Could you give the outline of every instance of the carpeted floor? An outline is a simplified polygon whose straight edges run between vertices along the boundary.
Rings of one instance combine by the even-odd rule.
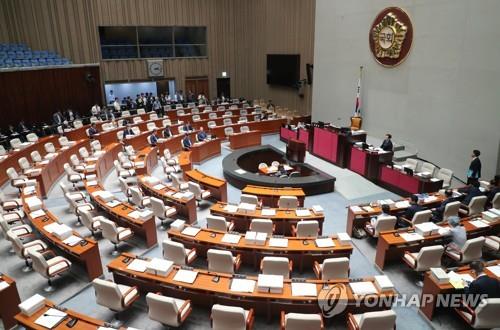
[[[9,252],[10,244],[3,238],[0,243],[1,271],[15,278],[22,299],[26,299],[35,293],[39,293],[64,306],[94,317],[110,321],[115,315],[107,309],[96,304],[94,291],[82,270],[74,266],[70,274],[55,281],[56,291],[48,295],[42,291],[47,282],[35,272],[23,273],[24,261]],[[321,195],[306,197],[305,206],[322,205],[325,211],[324,234],[344,232],[347,214],[346,206],[375,200],[391,198],[395,199],[400,197],[379,187],[350,171],[340,168],[308,154],[306,158],[307,162],[337,178],[335,192]],[[432,324],[419,314],[416,308],[408,308],[396,307],[398,329],[466,329],[454,313],[438,313]],[[381,274],[374,264],[375,246],[377,242],[366,239],[361,240],[353,239],[354,249],[350,263],[351,277],[356,278]],[[76,226],[76,217],[68,211],[67,204],[59,187],[55,185],[45,202],[47,207],[62,221],[86,236],[91,235],[85,228]],[[414,284],[417,279],[412,272],[399,262],[388,266],[384,273],[390,277],[400,294],[419,294],[421,290]],[[143,297],[130,311],[119,316],[126,325],[141,329],[163,329],[160,324],[149,319],[147,315],[147,307]],[[158,239],[160,244],[148,250],[140,239],[133,239],[131,244],[120,245],[120,250],[150,256],[161,257],[161,242],[165,234],[158,226]],[[209,312],[207,308],[195,307],[181,329],[206,329],[210,327]],[[221,156],[206,161],[199,168],[206,173],[223,178],[221,163],[222,158],[231,152],[223,147]],[[104,266],[111,260],[112,244],[98,236],[101,259]],[[111,171],[104,183],[105,188],[123,199],[125,197],[120,193],[115,172]],[[254,329],[279,329],[279,320],[268,323],[263,317],[257,317]],[[281,149],[286,148],[277,135],[263,136],[262,143],[274,145]],[[204,227],[206,216],[209,212],[209,204],[205,203],[198,210],[198,223]],[[238,202],[241,192],[228,184],[229,202]],[[346,329],[345,322],[338,320],[331,320],[326,324],[328,329]],[[157,167],[152,175],[166,180],[161,168]],[[239,272],[247,274],[255,274],[254,270],[244,266]],[[302,274],[294,273],[293,276],[314,277],[313,271],[309,271]],[[199,259],[194,266],[207,268],[205,260]],[[4,191],[8,194],[14,193],[10,187],[4,186]],[[111,277],[105,269],[105,278]]]

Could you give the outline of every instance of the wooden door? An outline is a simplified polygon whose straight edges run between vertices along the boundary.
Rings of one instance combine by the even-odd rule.
[[[191,91],[195,94],[196,98],[200,93],[203,93],[207,98],[208,99],[210,98],[209,93],[208,77],[198,77],[196,78],[186,78],[185,83],[185,88],[184,95],[187,95],[188,92]]]

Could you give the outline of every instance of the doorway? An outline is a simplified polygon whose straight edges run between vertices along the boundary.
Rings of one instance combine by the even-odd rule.
[[[217,78],[217,97],[221,98],[223,96],[227,98],[230,98],[231,94],[230,93],[230,78]]]
[[[203,93],[206,97],[208,99],[210,99],[209,94],[209,90],[208,77],[195,77],[191,78],[186,78],[185,83],[185,90],[184,95],[188,95],[189,92],[191,92],[195,95],[195,99],[199,94]]]

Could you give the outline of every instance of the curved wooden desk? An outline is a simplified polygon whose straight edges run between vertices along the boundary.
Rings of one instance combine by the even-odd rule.
[[[193,169],[195,170],[183,171],[184,179],[198,183],[202,188],[210,191],[212,197],[219,201],[227,202],[227,182],[223,179],[217,178],[206,174],[197,169]]]
[[[162,184],[159,187],[158,184],[152,184],[147,181],[145,176],[138,176],[137,179],[140,186],[146,194],[156,197],[164,201],[165,204],[176,207],[177,214],[187,219],[187,223],[194,223],[197,219],[197,210],[196,199],[192,197],[188,199],[183,197],[176,197],[175,194],[180,192],[173,188],[173,187]]]
[[[191,161],[196,164],[198,164],[208,159],[216,156],[221,154],[221,138],[216,138],[214,139],[208,140],[202,142],[194,143],[190,149],[191,153]]]
[[[127,269],[127,265],[137,257],[131,254],[125,253],[110,262],[107,266],[109,271],[113,273],[114,281],[120,284],[137,286],[142,293],[161,291],[164,295],[181,299],[190,299],[195,304],[209,306],[217,303],[242,307],[247,309],[254,308],[255,312],[269,318],[273,315],[279,315],[281,311],[301,313],[322,313],[317,300],[329,298],[340,291],[340,300],[347,304],[346,312],[355,312],[359,313],[367,310],[388,309],[392,304],[393,298],[397,293],[393,290],[377,294],[379,298],[386,297],[383,301],[387,304],[383,306],[366,306],[370,296],[358,297],[361,303],[358,307],[355,302],[356,297],[349,285],[350,280],[336,280],[326,281],[310,279],[304,281],[316,284],[318,296],[292,296],[292,280],[284,280],[283,293],[271,293],[259,292],[256,284],[253,292],[247,293],[231,291],[230,286],[234,276],[230,274],[210,272],[206,270],[194,269],[198,274],[193,284],[175,281],[174,276],[180,268],[176,265],[167,277],[137,272]],[[247,276],[247,279],[258,281],[256,276]],[[341,287],[341,291],[331,290],[334,286]],[[373,282],[374,278],[367,278],[363,280]]]
[[[92,280],[97,277],[101,276],[103,272],[102,265],[97,242],[92,239],[82,237],[78,232],[74,231],[72,235],[79,237],[82,239],[81,243],[74,246],[70,246],[66,244],[61,240],[44,229],[45,226],[58,221],[54,215],[43,206],[42,209],[46,214],[35,218],[30,212],[28,207],[25,202],[26,197],[39,196],[39,194],[35,194],[27,195],[22,193],[23,208],[26,215],[32,225],[40,234],[42,236],[44,241],[49,243],[59,251],[63,252],[66,257],[72,261],[75,261],[83,265],[90,280]]]
[[[16,325],[15,315],[20,312],[18,305],[21,303],[15,280],[11,278],[4,274],[0,274],[0,282],[4,282],[9,285],[0,291],[0,300],[2,303],[0,306],[0,317],[3,323],[4,329],[10,329]]]
[[[191,156],[191,151],[183,151],[179,154],[178,159],[179,165],[184,173],[191,170],[192,169]]]
[[[255,121],[250,121],[246,123],[228,125],[226,126],[217,126],[210,129],[210,133],[215,135],[219,137],[225,137],[224,129],[228,127],[232,127],[235,132],[239,132],[242,125],[243,126],[248,126],[251,131],[259,130],[263,134],[277,133],[280,129],[282,124],[286,124],[287,119],[269,119],[271,120]]]
[[[197,254],[206,257],[207,250],[212,248],[232,251],[233,255],[241,254],[242,263],[253,265],[256,269],[259,267],[261,259],[266,256],[273,256],[286,257],[293,261],[294,266],[301,271],[306,267],[312,267],[314,261],[322,262],[325,258],[349,257],[352,253],[353,248],[351,244],[341,245],[336,236],[330,236],[335,243],[335,247],[321,248],[316,246],[314,238],[283,237],[288,239],[288,247],[270,247],[269,238],[263,246],[245,243],[245,234],[239,234],[241,238],[236,244],[222,242],[221,240],[226,233],[212,229],[202,228],[195,237],[182,234],[180,231],[169,230],[168,235],[171,240],[178,242],[183,243],[186,248],[196,248]]]
[[[316,220],[319,222],[320,232],[319,234],[321,235],[324,219],[324,214],[315,214],[312,209],[309,209],[311,215],[307,216],[297,216],[294,209],[281,209],[275,208],[275,215],[270,216],[266,215],[262,215],[262,208],[257,207],[256,211],[244,211],[238,210],[233,213],[225,210],[227,203],[218,202],[211,207],[210,210],[211,214],[219,215],[225,217],[227,221],[234,221],[235,230],[241,232],[246,232],[249,228],[251,220],[257,218],[271,219],[275,225],[275,234],[291,235],[291,225],[295,225],[299,220]]]
[[[136,153],[136,157],[135,162],[143,162],[145,166],[136,169],[136,175],[148,175],[152,173],[153,169],[157,166],[158,162],[158,147],[147,146]]]
[[[302,188],[278,188],[261,186],[247,185],[242,191],[243,194],[248,194],[257,196],[262,202],[262,206],[278,207],[278,202],[280,197],[285,196],[294,196],[298,198],[299,206],[303,208],[305,198],[305,194]]]
[[[261,145],[261,139],[262,133],[258,130],[251,131],[242,133],[241,132],[232,134],[228,136],[228,139],[230,144],[230,148],[234,150],[237,149],[253,146]]]

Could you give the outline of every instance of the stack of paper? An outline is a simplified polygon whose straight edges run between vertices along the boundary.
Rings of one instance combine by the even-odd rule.
[[[288,246],[288,239],[284,238],[270,238],[269,241],[269,245],[270,247],[274,247],[287,248]]]
[[[82,238],[79,237],[74,235],[71,235],[71,236],[64,240],[63,243],[70,246],[74,246],[78,244],[81,240],[82,242]]]
[[[403,200],[405,201],[399,201],[395,203],[395,207],[398,208],[406,208],[410,206],[409,201]]]
[[[379,276],[375,276],[375,284],[381,293],[382,292],[386,291],[391,290],[395,287],[394,286],[390,279],[385,275],[377,275]]]
[[[370,206],[365,206],[361,208],[366,212],[369,212],[370,213],[374,212],[374,209]]]
[[[446,227],[440,227],[438,230],[438,234],[442,236],[446,236],[449,235],[450,231],[450,228]]]
[[[153,188],[153,189],[160,190],[164,189],[166,186],[160,183],[160,184],[155,185]]]
[[[493,273],[496,277],[500,277],[500,265],[496,265],[494,266],[490,266],[486,267],[486,269]]]
[[[30,217],[34,219],[42,216],[45,216],[46,214],[44,210],[41,209],[30,213]]]
[[[297,209],[296,211],[295,209],[296,216],[299,217],[306,217],[311,216],[311,212],[307,209]]]
[[[354,282],[349,284],[354,294],[358,295],[362,295],[377,294],[377,290],[373,283],[368,281],[366,282]]]
[[[149,261],[138,259],[134,259],[127,267],[127,269],[138,272],[145,272],[149,263]]]
[[[5,281],[0,281],[0,291],[1,291],[9,287],[9,284]]]
[[[96,191],[91,194],[95,197],[99,197],[105,202],[109,202],[116,198],[114,196],[111,192],[108,191],[103,190],[99,191]]]
[[[237,292],[241,292],[250,293],[254,292],[256,281],[252,280],[244,279],[233,278],[231,282],[230,289],[230,291]]]
[[[283,276],[281,275],[275,275],[259,274],[258,277],[258,281],[257,283],[259,292],[282,293],[283,289]]]
[[[296,283],[292,282],[291,285],[292,292],[292,296],[309,296],[316,297],[317,295],[317,289],[316,284],[312,283]]]
[[[238,205],[238,209],[246,211],[255,211],[256,207],[256,205],[255,204],[245,203],[241,203]]]
[[[45,297],[42,296],[38,294],[36,294],[31,297],[25,300],[20,304],[18,306],[22,314],[26,315],[28,317],[32,315],[44,306],[45,306]]]
[[[121,204],[122,203],[118,200],[113,200],[105,204],[108,206],[112,208],[113,208]]]
[[[95,180],[91,181],[88,181],[86,182],[87,186],[93,187],[91,186],[97,186],[98,184],[99,183]]]
[[[65,319],[67,315],[66,313],[54,308],[51,308],[48,310],[35,320],[35,324],[39,325],[46,328],[51,329],[53,328]]]
[[[184,229],[185,225],[185,221],[183,220],[178,219],[174,221],[170,224],[170,229],[177,232],[180,232]]]
[[[175,191],[171,190],[170,190],[166,192],[166,195],[170,197],[174,195],[175,193]]]
[[[424,237],[417,233],[402,233],[400,236],[407,242],[417,241],[419,240],[423,240],[424,238]]]
[[[473,220],[475,221],[470,221],[470,225],[471,224],[477,228],[481,228],[488,227],[489,225],[481,220]]]
[[[363,212],[363,210],[358,206],[351,206],[350,209],[353,210],[351,211],[356,213]]]
[[[238,208],[238,206],[229,204],[228,204],[224,207],[224,211],[227,211],[229,213],[233,213],[237,212]]]
[[[173,197],[177,199],[182,199],[184,196],[184,194],[180,192],[176,192],[178,193],[173,194]]]
[[[318,248],[322,248],[333,247],[335,246],[335,244],[332,239],[333,238],[320,238],[315,240],[315,243]]]
[[[183,198],[188,199],[190,199],[194,197],[194,193],[190,191],[187,191],[183,193]]]
[[[449,277],[447,273],[441,268],[430,268],[431,274],[438,282],[439,283],[443,284],[449,282]]]
[[[229,234],[227,233],[222,237],[221,242],[231,244],[236,244],[240,241],[241,237],[240,235],[233,234]]]
[[[264,216],[274,216],[276,215],[276,211],[275,209],[267,208],[263,208],[261,211],[261,215]]]
[[[190,236],[194,237],[199,233],[201,229],[196,227],[189,226],[189,227],[184,228],[184,231],[183,229],[182,234],[187,235],[185,236]]]
[[[435,234],[439,232],[439,226],[432,222],[426,222],[422,223],[415,225],[415,232],[423,236],[427,236]]]
[[[236,173],[242,175],[240,174],[244,174],[247,172],[245,170],[241,169],[236,169],[235,171]]]
[[[61,240],[64,240],[68,238],[72,235],[72,228],[64,224],[62,224],[54,223],[57,225],[52,228],[52,234],[54,235]]]
[[[424,202],[426,203],[430,203],[436,201],[437,199],[437,197],[435,196],[429,196],[425,198],[424,197]]]
[[[59,224],[55,222],[44,226],[43,229],[49,233],[52,233],[59,225]]]
[[[191,284],[193,284],[196,279],[198,272],[192,271],[191,270],[179,269],[173,279],[175,281]]]
[[[341,245],[349,245],[351,242],[351,237],[346,233],[338,233],[337,236],[337,238]]]
[[[315,214],[320,214],[324,213],[324,209],[319,205],[314,205],[313,204],[312,209]]]
[[[150,176],[147,176],[143,178],[143,182],[146,182],[152,185],[154,185],[160,183],[160,180],[158,178]],[[135,162],[136,165],[142,162]],[[142,164],[144,164],[143,161]]]
[[[42,205],[42,201],[37,197],[30,197],[25,199],[25,203],[26,203],[30,211],[35,211],[41,209],[43,204]]]
[[[146,272],[152,274],[162,276],[168,276],[168,274],[172,271],[173,267],[173,262],[169,260],[161,259],[157,258],[153,258],[152,260],[148,262],[146,268]]]

